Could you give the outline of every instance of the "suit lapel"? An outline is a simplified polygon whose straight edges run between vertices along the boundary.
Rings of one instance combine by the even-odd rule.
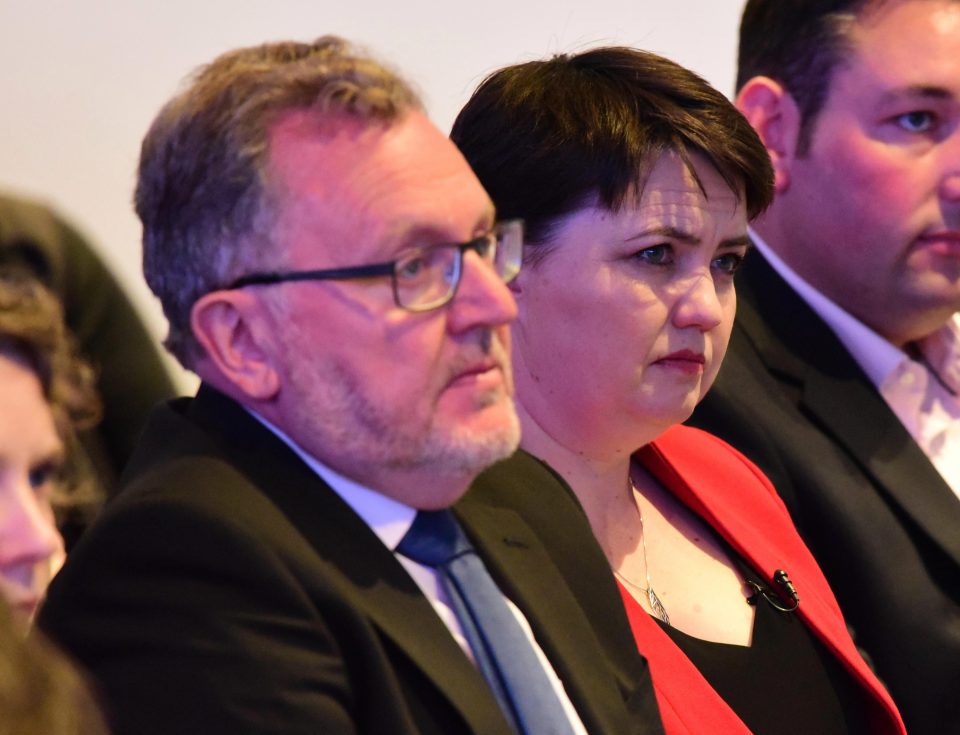
[[[826,434],[852,457],[902,512],[960,566],[960,504],[956,496],[893,413],[836,336],[765,261],[758,255],[751,258],[743,279],[737,282],[741,304],[737,322],[773,375],[796,386],[799,407],[812,415]]]
[[[895,712],[895,707],[860,656],[850,638],[838,604],[812,556],[792,526],[788,513],[772,492],[744,494],[740,481],[757,487],[759,481],[749,475],[746,464],[732,452],[717,453],[696,440],[698,431],[684,427],[676,427],[637,452],[644,466],[683,503],[708,523],[750,566],[761,574],[771,589],[778,589],[772,578],[777,568],[786,570],[795,585],[801,601],[797,612],[825,645],[865,687],[874,705],[886,710],[886,717]],[[707,441],[719,441],[710,435]],[[711,458],[704,462],[704,454]]]
[[[844,447],[884,489],[895,504],[960,566],[960,503],[913,439],[872,388],[860,382],[843,381],[823,374],[810,376],[805,385],[803,404],[820,420],[836,442]]]
[[[419,588],[377,536],[333,490],[295,455],[286,445],[232,401],[208,388],[203,388],[191,408],[191,418],[226,440],[222,448],[232,463],[258,487],[263,489],[313,548],[329,579],[341,583],[340,593],[359,609],[411,660],[460,713],[474,733],[507,733],[508,727],[485,681],[458,645]]]
[[[804,586],[794,563],[801,563],[805,571],[817,565],[797,534],[787,538],[781,532],[788,516],[784,508],[769,495],[769,503],[762,497],[744,495],[742,486],[730,484],[737,478],[747,478],[746,467],[732,452],[722,457],[711,451],[711,462],[704,462],[691,429],[680,427],[663,435],[652,444],[641,448],[638,453],[643,465],[686,506],[703,519],[712,528],[774,589],[773,575],[777,569],[784,569],[790,574],[802,597],[801,613],[824,638],[825,620],[834,617],[833,625],[844,625],[837,615],[835,600],[823,598],[815,588]],[[748,506],[743,505],[746,498],[752,501]],[[757,479],[749,478],[756,485]]]
[[[464,527],[501,590],[521,609],[533,630],[538,643],[553,665],[587,730],[594,734],[642,731],[640,723],[630,723],[613,713],[626,713],[612,671],[605,665],[600,645],[590,630],[589,624],[538,538],[516,513],[507,509],[472,503],[458,506],[457,512]]]

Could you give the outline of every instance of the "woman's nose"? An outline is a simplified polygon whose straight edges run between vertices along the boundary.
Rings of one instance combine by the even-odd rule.
[[[56,527],[48,501],[38,498],[25,475],[13,482],[5,482],[0,495],[0,563],[6,564],[28,562],[39,562],[51,557],[62,548],[62,539]]]
[[[701,272],[678,283],[676,289],[676,299],[674,307],[674,322],[677,327],[695,327],[704,332],[719,326],[723,318],[723,309],[715,282],[709,273]]]

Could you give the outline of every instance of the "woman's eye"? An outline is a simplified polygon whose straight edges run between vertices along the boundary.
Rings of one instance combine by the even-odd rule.
[[[900,115],[895,118],[896,124],[904,130],[908,132],[917,133],[927,132],[934,126],[935,120],[934,114],[928,111],[913,111]]]
[[[654,265],[669,265],[672,261],[672,252],[669,245],[655,245],[643,249],[636,253],[635,257],[644,262]]]
[[[28,480],[32,488],[39,489],[57,477],[60,472],[60,466],[54,462],[46,462],[30,469],[28,476]]]
[[[732,275],[740,268],[743,263],[745,255],[739,253],[732,252],[721,255],[714,259],[713,263],[713,267],[725,274]]]

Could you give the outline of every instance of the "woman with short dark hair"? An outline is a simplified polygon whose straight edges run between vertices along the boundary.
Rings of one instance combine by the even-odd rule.
[[[520,313],[513,327],[514,373],[525,451],[548,465],[572,487],[616,576],[638,647],[647,656],[667,733],[904,733],[896,707],[854,647],[830,589],[770,483],[752,463],[716,437],[682,426],[717,374],[730,337],[735,310],[734,274],[749,248],[747,224],[771,202],[773,171],[762,142],[732,104],[695,74],[659,56],[625,48],[606,48],[504,68],[484,81],[458,117],[451,135],[492,197],[500,217],[524,218],[526,225],[524,268],[511,285]],[[575,569],[579,551],[554,544],[559,568]],[[526,502],[535,503],[536,487],[529,487]]]

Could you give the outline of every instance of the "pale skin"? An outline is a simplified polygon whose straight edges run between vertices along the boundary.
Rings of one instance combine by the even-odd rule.
[[[647,570],[674,627],[698,638],[737,645],[750,645],[755,609],[745,602],[750,593],[734,564],[701,521],[631,459],[631,454],[673,425],[686,419],[713,381],[728,342],[736,305],[732,274],[747,249],[746,216],[742,201],[704,160],[693,158],[707,197],[677,156],[668,152],[654,165],[639,205],[627,203],[618,214],[591,207],[570,214],[555,236],[555,247],[538,265],[523,270],[512,286],[520,312],[514,327],[514,367],[523,448],[544,460],[564,477],[578,496],[614,572],[646,588]],[[626,584],[639,603],[650,612],[646,594]],[[647,557],[644,561],[639,510],[642,514]]]
[[[942,327],[960,308],[960,3],[950,0],[907,0],[884,3],[857,20],[850,32],[851,53],[833,73],[825,102],[814,123],[810,147],[805,153],[798,148],[801,120],[798,106],[787,89],[773,79],[758,76],[748,81],[737,95],[737,105],[761,137],[775,166],[776,201],[753,225],[768,245],[808,283],[897,347],[922,339]]]
[[[196,368],[201,377],[273,423],[306,451],[341,474],[412,507],[431,510],[454,504],[480,470],[515,451],[519,430],[511,396],[508,323],[515,315],[514,299],[494,270],[473,251],[465,255],[461,280],[453,300],[439,308],[414,314],[395,305],[389,276],[347,281],[314,281],[215,291],[198,300],[192,311],[192,329],[206,352]],[[455,146],[421,112],[411,111],[388,126],[351,119],[323,119],[297,109],[281,116],[270,131],[269,179],[279,199],[273,266],[298,271],[392,261],[413,249],[467,241],[490,229],[494,221],[493,204]]]
[[[63,463],[64,449],[38,377],[23,359],[0,350],[0,594],[25,621],[32,617],[54,572],[63,560],[63,543],[56,526],[50,500],[56,478],[57,468]]]

